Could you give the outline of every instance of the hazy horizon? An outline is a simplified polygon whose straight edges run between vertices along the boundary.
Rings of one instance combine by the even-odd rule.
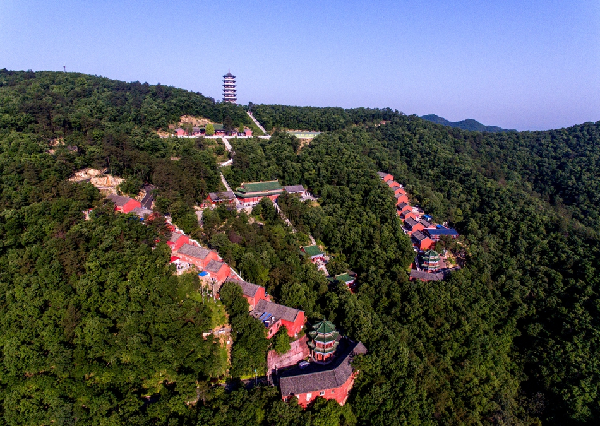
[[[567,5],[557,1],[507,2],[498,3],[429,1],[416,5],[410,2],[378,1],[367,4],[355,1],[314,2],[224,1],[216,4],[205,1],[156,1],[140,6],[132,2],[108,1],[101,3],[70,1],[6,0],[0,4],[0,68],[15,70],[63,70],[99,75],[113,79],[175,86],[221,100],[222,76],[230,70],[237,78],[239,104],[255,103],[326,107],[389,107],[411,115],[435,114],[452,122],[472,118],[484,124],[519,130],[546,130],[600,120],[600,3],[587,0]]]

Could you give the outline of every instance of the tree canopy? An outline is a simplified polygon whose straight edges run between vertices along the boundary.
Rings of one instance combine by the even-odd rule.
[[[119,82],[83,74],[0,71],[0,415],[4,424],[256,424],[260,425],[517,424],[595,424],[599,419],[600,353],[599,254],[600,122],[543,132],[480,133],[445,127],[391,110],[286,107],[277,105],[252,105],[253,114],[269,129],[301,129],[326,131],[302,147],[295,137],[276,130],[270,139],[232,139],[235,156],[223,173],[232,187],[246,181],[279,179],[283,185],[303,184],[317,199],[302,202],[296,195],[282,195],[277,203],[294,228],[287,226],[270,200],[265,199],[249,214],[222,207],[204,212],[201,227],[192,208],[210,191],[221,190],[216,148],[206,140],[159,138],[155,132],[187,113],[238,126],[249,121],[243,107],[217,103],[202,95],[160,85]],[[304,310],[309,321],[333,320],[342,333],[365,344],[369,352],[355,361],[360,372],[345,407],[320,399],[306,410],[282,400],[277,388],[242,381],[265,370],[268,345],[263,324],[248,315],[248,305],[237,285],[223,285],[220,303],[206,296],[196,275],[177,276],[169,264],[168,231],[162,218],[141,223],[137,217],[113,213],[113,206],[89,183],[70,184],[68,176],[84,167],[104,168],[127,180],[120,190],[133,195],[143,183],[156,185],[156,206],[202,243],[214,249],[247,280],[264,286],[276,302]],[[416,256],[397,216],[392,193],[375,172],[390,172],[408,191],[411,203],[458,230],[466,265],[441,282],[408,281],[407,269]],[[332,273],[351,269],[358,274],[354,294],[341,283],[331,283],[298,250],[309,243],[309,233],[333,258]],[[232,329],[231,357],[210,331],[227,321]],[[274,338],[273,345],[283,350],[285,339]],[[88,221],[81,212],[94,209]]]

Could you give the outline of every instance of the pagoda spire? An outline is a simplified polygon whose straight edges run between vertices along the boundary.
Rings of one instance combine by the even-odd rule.
[[[325,320],[313,325],[313,330],[309,332],[309,340],[308,344],[311,356],[316,361],[328,361],[334,357],[339,341],[340,335],[335,326],[332,322]]]
[[[233,104],[237,104],[236,87],[236,76],[232,75],[230,71],[223,76],[223,102],[228,102]]]

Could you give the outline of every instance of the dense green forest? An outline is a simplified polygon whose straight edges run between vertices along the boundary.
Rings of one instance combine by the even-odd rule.
[[[493,424],[512,425],[597,423],[600,413],[600,351],[599,254],[600,122],[544,132],[478,133],[438,125],[390,110],[311,108],[253,105],[252,111],[268,130],[299,128],[326,131],[303,148],[295,137],[276,131],[270,139],[235,139],[233,165],[223,170],[230,184],[263,179],[279,179],[285,185],[303,184],[319,199],[304,203],[294,196],[282,196],[278,204],[298,232],[285,225],[270,202],[262,201],[250,215],[221,208],[205,212],[200,228],[190,207],[219,186],[216,152],[200,140],[159,139],[154,132],[186,114],[246,121],[244,108],[219,104],[201,95],[173,88],[121,82],[79,74],[0,71],[0,76],[0,357],[0,415],[4,424],[75,424],[286,425]],[[223,305],[204,296],[194,275],[175,276],[169,264],[168,233],[161,218],[144,225],[128,215],[115,215],[94,187],[65,181],[76,169],[111,167],[114,174],[135,182],[157,185],[157,208],[185,224],[188,232],[214,249],[247,280],[265,286],[278,302],[305,310],[309,320],[331,319],[345,335],[363,342],[370,352],[356,361],[361,371],[346,406],[320,400],[307,410],[282,402],[276,387],[264,386],[246,388],[240,380],[264,368],[264,354],[270,345],[235,286],[223,289]],[[406,186],[413,203],[420,205],[439,222],[448,221],[460,232],[467,259],[466,267],[438,283],[410,282],[406,270],[415,255],[396,215],[392,194],[375,174],[380,169],[391,173]],[[309,233],[327,248],[333,272],[355,271],[358,275],[356,295],[332,284],[297,252],[307,242]],[[226,311],[234,332],[230,365],[222,348],[203,333],[223,323]],[[50,139],[66,139],[53,155],[46,153]],[[93,207],[95,211],[87,222],[80,211]]]
[[[332,107],[298,107],[278,105],[268,105],[258,104],[249,106],[254,115],[267,131],[275,129],[309,130],[314,131],[331,131],[343,129],[353,125],[369,123],[378,123],[384,120],[389,120],[398,115],[398,112],[389,108],[381,109],[363,108],[347,109]]]

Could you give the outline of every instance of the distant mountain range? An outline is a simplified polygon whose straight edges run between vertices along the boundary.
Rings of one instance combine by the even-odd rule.
[[[440,117],[434,114],[430,114],[420,117],[426,120],[434,123],[452,127],[456,127],[461,129],[470,131],[491,132],[505,132],[516,131],[516,129],[504,129],[497,126],[488,126],[484,125],[473,119],[468,119],[456,122],[451,122],[442,117]]]

